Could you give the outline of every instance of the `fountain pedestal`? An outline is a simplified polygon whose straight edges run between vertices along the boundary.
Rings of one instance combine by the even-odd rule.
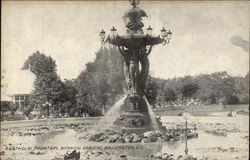
[[[154,118],[155,117],[150,117],[147,104],[144,99],[141,95],[128,95],[124,103],[121,107],[118,118],[113,122],[113,128],[122,132],[133,133],[141,133],[152,130],[155,130],[156,126],[152,123],[152,118]]]

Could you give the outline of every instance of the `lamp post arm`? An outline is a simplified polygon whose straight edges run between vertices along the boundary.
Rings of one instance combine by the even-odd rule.
[[[126,54],[128,54],[128,50],[125,50],[124,46],[123,48],[122,46],[122,51]]]
[[[105,39],[104,39],[102,44],[106,44],[104,43],[109,42],[109,41],[110,40],[108,36],[105,41]]]
[[[151,53],[153,45],[152,44],[147,52],[146,50],[146,54],[147,56]]]
[[[110,42],[110,35],[107,35],[109,36],[105,39],[104,37],[103,42],[104,45],[106,42]]]
[[[124,57],[125,54],[124,52],[121,48],[121,46],[118,46],[118,48],[120,52]]]
[[[124,49],[124,47],[118,46],[118,48],[121,54],[124,56],[127,54],[127,50]]]

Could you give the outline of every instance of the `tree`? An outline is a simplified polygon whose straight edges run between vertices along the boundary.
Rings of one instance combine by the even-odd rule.
[[[22,113],[26,116],[24,117],[29,117],[30,114],[33,110],[34,109],[30,106],[25,106],[27,107],[22,106],[21,109]]]
[[[63,113],[69,113],[70,116],[74,116],[74,114],[76,111],[76,103],[77,103],[76,99],[77,91],[75,87],[74,86],[74,80],[69,80],[65,79],[64,82],[64,93],[62,99],[63,97],[63,101],[61,105],[62,105],[60,109],[61,109],[60,112]]]
[[[200,75],[196,77],[197,81],[198,81],[199,89],[197,93],[197,97],[203,102],[208,103],[208,102],[213,104],[216,103],[216,96],[215,94],[216,90],[215,92],[216,87],[213,87],[213,85],[212,81],[211,76],[207,74],[202,74],[204,75]]]
[[[152,77],[150,75],[146,84],[145,91],[145,95],[147,98],[149,103],[154,106],[155,102],[156,104],[157,98],[159,87]]]
[[[164,101],[168,101],[167,102],[171,101],[175,101],[177,98],[176,94],[174,90],[170,88],[166,88],[164,91],[164,96],[163,94],[164,100]]]
[[[91,63],[87,63],[89,64],[86,64],[86,70],[81,73],[75,81],[74,85],[77,90],[78,107],[77,105],[77,107],[79,112],[82,113],[84,112],[86,114],[87,112],[87,108],[92,108],[96,107],[95,96],[95,81],[93,80],[94,74],[92,73],[94,70],[93,66]]]
[[[59,104],[64,101],[65,87],[63,83],[60,79],[61,78],[57,77],[54,73],[46,73],[42,76],[38,77],[35,82],[34,85],[33,95],[36,102],[35,104],[40,106],[46,102],[46,101],[52,104],[51,108],[52,112],[57,111],[58,111],[60,106]]]
[[[176,96],[176,100],[181,101],[191,98],[196,99],[206,104],[217,104],[221,102],[226,103],[245,103],[249,103],[249,73],[244,77],[233,77],[227,74],[229,73],[225,72],[217,72],[210,74],[201,74],[197,76],[188,76],[176,78],[169,79],[165,79],[153,78],[153,81],[157,83],[160,87],[157,92],[158,92],[157,97],[159,103],[163,103],[172,98],[163,99],[166,91],[170,96],[172,91],[169,91],[170,87],[173,90]],[[238,102],[237,99],[240,101]]]
[[[33,110],[34,109],[34,105],[30,105],[30,100],[29,99],[25,99],[24,104],[20,106],[22,107],[20,109],[24,116],[28,118],[30,114]]]
[[[232,78],[225,71],[223,72],[218,72],[211,74],[212,88],[214,90],[214,94],[216,98],[216,103],[222,102],[225,97],[227,97],[233,95],[234,91],[234,82]]]
[[[239,104],[239,102],[240,102],[238,97],[234,95],[229,95],[225,97],[222,103],[225,104],[231,105],[234,104]]]
[[[183,100],[189,98],[194,98],[199,88],[198,85],[197,81],[192,77],[190,76],[186,76],[184,77],[179,79],[178,82],[180,83],[179,88],[179,90],[178,88],[180,95],[181,93],[181,99]]]
[[[239,99],[240,103],[244,104],[248,104],[249,102],[249,72],[248,72],[245,77],[237,77],[233,78],[235,79],[235,93],[236,95]]]
[[[29,56],[27,60],[25,61],[23,66],[22,69],[30,69],[36,76],[37,77],[43,76],[43,74],[52,73],[56,73],[56,65],[55,60],[54,60],[49,56],[44,55],[46,54],[41,53],[38,51],[37,51],[30,56]]]
[[[38,51],[37,51],[27,58],[24,64],[23,69],[28,69],[29,67],[31,71],[36,75],[36,79],[34,83],[34,89],[32,93],[32,105],[34,105],[37,107],[41,107],[46,101],[52,104],[51,108],[52,112],[54,112],[58,111],[60,106],[59,104],[64,101],[64,97],[65,89],[63,82],[60,79],[56,72],[56,64],[55,62],[50,56],[48,57],[42,53]]]
[[[110,87],[108,83],[109,66],[108,65],[109,57],[109,53],[105,50],[101,50],[95,54],[97,56],[94,63],[95,65],[95,75],[94,77],[96,86],[95,84],[96,91],[95,94],[96,99],[95,99],[100,107],[102,107],[104,111],[109,100]]]
[[[222,102],[224,103],[228,101],[225,101],[225,99],[236,96],[235,82],[235,78],[227,74],[229,73],[226,72],[216,72],[209,75],[199,75],[197,78],[198,83],[199,85],[198,96],[201,100],[205,101],[209,101],[210,103],[215,104]]]
[[[1,101],[1,109],[0,107],[1,111],[1,117],[2,121],[5,113],[5,112],[15,110],[15,112],[17,108],[12,108],[14,107],[14,103],[10,101]]]
[[[198,89],[198,84],[193,84],[195,83],[191,84],[185,84],[182,89],[182,92],[183,98],[190,98],[195,97],[193,96],[197,93]]]
[[[10,108],[11,113],[12,117],[13,119],[15,114],[15,113],[19,107],[17,104],[11,103]]]
[[[123,94],[124,79],[123,70],[122,71],[123,65],[123,58],[116,47],[109,48],[102,48],[96,53],[96,57],[94,62],[90,62],[86,64],[86,69],[79,75],[75,81],[75,87],[78,92],[78,111],[84,114],[86,109],[90,115],[94,115],[94,111],[101,114],[100,110],[105,109],[109,106],[113,105],[119,95]]]

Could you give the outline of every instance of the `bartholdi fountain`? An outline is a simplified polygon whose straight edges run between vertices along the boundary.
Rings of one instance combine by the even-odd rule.
[[[166,45],[170,41],[172,33],[164,28],[161,31],[161,36],[153,36],[152,31],[153,29],[149,26],[146,30],[145,34],[143,30],[144,25],[142,22],[142,18],[147,16],[146,12],[138,7],[139,3],[139,0],[130,0],[132,7],[131,9],[124,13],[123,18],[127,31],[126,35],[121,36],[117,34],[117,31],[114,26],[111,30],[111,35],[105,36],[105,32],[103,29],[100,33],[101,40],[102,44],[109,43],[118,47],[121,54],[124,58],[124,72],[126,84],[126,88],[127,94],[125,101],[120,109],[119,115],[113,123],[112,128],[123,132],[134,133],[143,132],[151,130],[155,130],[159,129],[159,127],[147,100],[144,93],[145,87],[147,81],[149,70],[149,61],[148,56],[151,52],[153,46],[159,44]]]
[[[105,147],[110,147],[119,153],[126,153],[126,155],[145,158],[146,157],[153,153],[159,153],[162,148],[162,140],[164,137],[161,131],[163,128],[161,124],[160,119],[155,116],[145,95],[146,84],[149,72],[149,61],[148,56],[151,52],[154,45],[161,44],[165,45],[169,43],[172,33],[164,28],[161,31],[161,35],[155,37],[152,33],[153,29],[149,26],[144,34],[143,29],[144,25],[142,22],[142,18],[147,16],[146,12],[138,7],[139,3],[139,0],[130,0],[132,8],[123,14],[123,19],[128,32],[122,36],[117,34],[117,31],[113,25],[111,30],[111,34],[106,37],[105,32],[102,28],[100,35],[102,44],[108,43],[117,46],[124,60],[123,68],[124,72],[126,85],[125,84],[126,95],[114,104],[105,115],[90,132],[81,134],[78,137],[89,142],[93,145],[95,144],[105,146],[101,152],[106,151]],[[150,145],[146,145],[143,143],[150,143]]]

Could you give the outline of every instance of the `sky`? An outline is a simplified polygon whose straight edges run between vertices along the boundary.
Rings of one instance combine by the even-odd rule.
[[[119,35],[125,34],[125,27],[122,18],[124,12],[131,8],[129,1],[110,1],[106,2],[102,1],[94,2],[88,1],[84,2],[76,1],[51,2],[47,1],[40,2],[24,1],[20,2],[16,1],[2,2],[2,10],[1,19],[2,23],[1,60],[1,67],[5,72],[5,81],[15,78],[16,73],[19,72],[25,61],[34,51],[39,51],[52,58],[56,61],[58,74],[63,79],[70,79],[77,78],[81,71],[85,69],[85,64],[95,59],[95,53],[101,48],[99,33],[102,28],[108,33],[113,25],[116,27]],[[148,17],[143,20],[146,28],[149,24],[153,29],[153,33],[156,35],[160,34],[160,29],[164,27],[171,30],[173,34],[170,43],[165,46],[161,45],[154,46],[149,58],[150,62],[150,71],[153,76],[161,78],[168,78],[179,77],[187,75],[197,75],[203,73],[211,73],[221,71],[226,71],[230,74],[236,76],[244,76],[249,70],[249,13],[250,3],[246,1],[237,2],[232,1],[208,2],[187,2],[175,1],[167,2],[153,1],[149,2],[141,1],[139,7],[147,11]]]

